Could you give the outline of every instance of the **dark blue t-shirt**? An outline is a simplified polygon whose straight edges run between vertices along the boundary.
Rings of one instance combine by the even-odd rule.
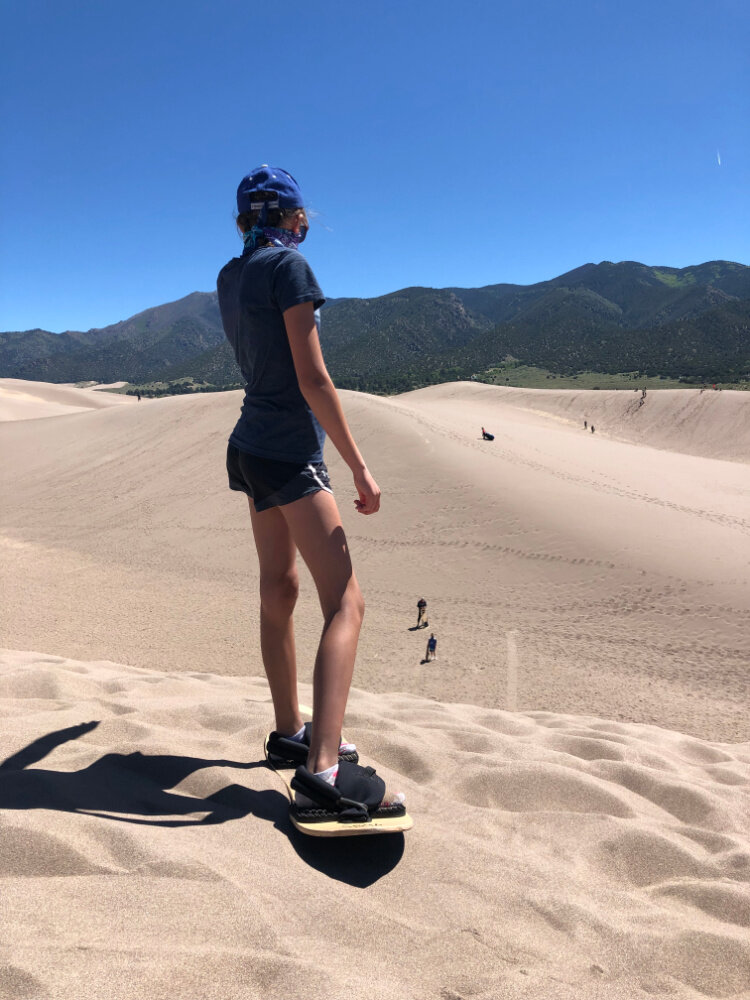
[[[240,450],[259,456],[284,461],[316,462],[322,460],[325,434],[300,391],[282,312],[295,305],[311,301],[316,311],[326,301],[307,261],[297,250],[273,245],[229,261],[219,274],[217,282],[218,299],[224,329],[246,382],[245,395],[240,418],[228,440]]]

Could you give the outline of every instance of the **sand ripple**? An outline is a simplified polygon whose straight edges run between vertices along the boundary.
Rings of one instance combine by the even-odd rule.
[[[178,674],[8,650],[0,654],[0,873],[5,914],[0,997],[81,997],[106,998],[350,998],[437,1000],[515,998],[736,997],[750,991],[750,745],[703,741],[658,727],[547,712],[512,713],[397,694],[353,692],[346,736],[406,795],[417,825],[406,838],[315,843],[290,828],[280,784],[261,762],[262,737],[272,720],[264,681],[201,673]]]

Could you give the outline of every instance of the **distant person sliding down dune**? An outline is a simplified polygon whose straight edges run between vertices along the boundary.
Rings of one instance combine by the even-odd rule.
[[[486,431],[484,427],[482,427],[482,437],[484,440],[488,440],[490,441],[494,440],[494,435]]]
[[[217,288],[223,326],[246,383],[242,412],[228,442],[227,465],[230,489],[246,493],[260,568],[260,622],[262,655],[275,710],[276,724],[267,748],[277,758],[300,764],[295,775],[297,794],[291,813],[301,821],[325,811],[335,823],[351,799],[364,807],[364,818],[404,815],[403,796],[387,794],[384,782],[372,771],[358,766],[355,746],[340,741],[364,607],[323,456],[326,432],[353,474],[357,510],[366,516],[378,512],[381,493],[354,441],[322,356],[318,339],[319,309],[325,300],[310,267],[298,249],[309,229],[299,185],[284,169],[263,165],[242,179],[237,192],[238,225],[245,246],[242,255],[229,261],[218,275]],[[316,585],[325,621],[315,663],[313,682],[313,726],[303,724],[298,701],[293,615],[298,589],[296,550],[302,555]]]

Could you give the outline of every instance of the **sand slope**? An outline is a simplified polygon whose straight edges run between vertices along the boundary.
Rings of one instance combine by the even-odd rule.
[[[10,421],[36,419],[65,415],[90,409],[101,409],[112,406],[127,405],[137,401],[134,397],[93,391],[107,386],[93,386],[86,388],[25,380],[2,378],[0,382],[0,421]],[[112,387],[121,385],[125,383],[111,383]]]
[[[549,419],[581,431],[584,419],[600,436],[700,456],[750,463],[750,393],[743,391],[686,389],[652,390],[642,399],[641,391],[549,390],[490,386],[477,383],[454,383],[403,396],[434,400],[460,399],[467,413],[472,410],[483,422],[512,408]]]
[[[596,410],[597,435],[583,434],[573,394],[536,395],[470,384],[438,387],[392,399],[342,394],[356,436],[384,492],[382,514],[365,520],[352,510],[349,477],[334,454],[327,455],[368,609],[345,733],[391,782],[405,791],[417,826],[408,836],[341,843],[306,840],[289,826],[282,786],[259,759],[271,715],[257,642],[257,574],[245,502],[224,487],[225,440],[239,409],[239,392],[77,410],[69,403],[46,420],[28,399],[27,418],[0,422],[0,450],[6,470],[0,494],[0,579],[3,653],[0,657],[0,914],[3,930],[0,997],[111,1000],[371,997],[375,1000],[509,1000],[743,997],[750,995],[750,729],[747,710],[750,651],[750,471],[743,437],[749,396],[664,397],[660,420],[640,428],[651,444],[624,440],[636,425],[615,394],[587,393],[624,422],[610,433]],[[320,625],[318,604],[304,573],[296,625],[302,677],[308,680]],[[439,643],[437,662],[420,664],[427,633],[412,631],[417,597],[424,596]],[[736,416],[732,462],[700,456],[722,442],[728,407]],[[492,444],[478,438],[481,423],[497,434]],[[45,404],[63,389],[35,390]]]
[[[411,695],[352,694],[347,733],[407,795],[418,825],[409,835],[339,844],[305,839],[289,826],[281,784],[260,762],[269,713],[267,690],[259,680],[200,673],[179,674],[5,650],[0,658],[0,707],[5,717],[0,741],[0,858],[4,923],[0,997],[80,997],[134,1000],[173,997],[339,1000],[363,994],[376,1000],[535,998],[742,997],[750,992],[750,747],[699,740],[656,727],[548,712],[511,713],[466,705],[437,703]]]
[[[355,682],[371,691],[406,691],[443,700],[651,722],[710,739],[749,739],[747,665],[750,660],[750,466],[614,441],[516,404],[510,390],[465,384],[437,387],[389,400],[347,392],[342,396],[357,439],[384,492],[379,516],[363,519],[353,511],[350,476],[331,449],[327,456],[368,607]],[[224,444],[240,407],[240,392],[162,399],[49,419],[0,423],[0,450],[14,470],[0,494],[1,583],[5,601],[5,644],[13,648],[43,648],[65,656],[108,659],[154,669],[257,675],[260,670],[256,609],[257,571],[244,498],[225,489]],[[308,680],[320,625],[317,600],[304,573],[297,623],[302,676]],[[417,599],[424,594],[438,642],[438,661],[420,667],[427,635],[411,632]],[[481,422],[495,430],[494,443],[479,440]],[[517,667],[509,671],[511,645],[517,650]],[[750,394],[736,394],[746,411]]]

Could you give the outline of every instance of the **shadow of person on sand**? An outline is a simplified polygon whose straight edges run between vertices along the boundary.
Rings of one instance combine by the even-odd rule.
[[[325,838],[308,836],[297,831],[290,822],[287,815],[282,828],[301,860],[328,877],[357,888],[366,888],[393,870],[399,863],[404,853],[405,843],[404,833]]]
[[[39,738],[0,764],[0,809],[33,809],[40,808],[82,813],[116,821],[168,827],[221,823],[251,814],[273,821],[277,813],[273,800],[283,801],[281,794],[273,792],[255,792],[238,785],[230,785],[205,798],[167,791],[197,771],[209,767],[229,767],[246,770],[264,766],[263,762],[246,763],[222,759],[206,759],[175,755],[158,755],[107,753],[86,767],[70,772],[31,767],[59,746],[92,731],[100,724],[94,721],[53,732]],[[183,819],[164,819],[169,816],[192,817]],[[195,813],[207,813],[203,818],[195,818]],[[162,818],[138,819],[139,816]]]
[[[108,753],[79,771],[60,771],[32,767],[58,747],[96,729],[100,722],[92,721],[46,734],[0,763],[0,809],[50,809],[82,814],[116,822],[171,828],[224,823],[251,815],[270,822],[290,840],[301,860],[325,874],[360,888],[375,882],[395,866],[403,853],[403,835],[375,837],[379,841],[399,841],[401,846],[378,844],[367,850],[365,844],[336,849],[335,841],[307,844],[312,839],[299,834],[288,819],[288,797],[277,790],[255,791],[233,783],[204,798],[167,791],[197,771],[208,767],[229,767],[245,770],[268,767],[265,761],[246,762],[161,754],[157,755]],[[372,841],[370,836],[358,840]]]

